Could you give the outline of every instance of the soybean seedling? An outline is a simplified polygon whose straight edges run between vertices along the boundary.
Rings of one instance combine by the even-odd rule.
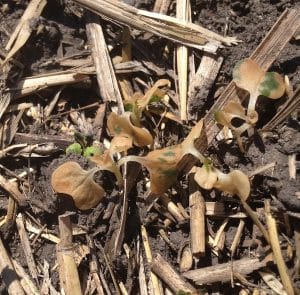
[[[157,81],[156,81],[154,85],[149,89],[148,89],[144,95],[141,93],[136,93],[131,97],[128,99],[124,101],[124,104],[125,110],[131,112],[131,119],[134,124],[134,125],[139,127],[141,126],[141,122],[140,122],[142,114],[142,113],[145,109],[149,103],[151,103],[153,99],[158,100],[159,100],[165,95],[165,91],[164,91],[159,87],[170,86],[170,81],[166,79],[161,79]]]
[[[195,148],[194,143],[195,139],[199,137],[201,133],[203,126],[203,119],[194,126],[189,134],[181,144],[170,146],[165,148],[152,151],[145,156],[141,157],[141,156],[130,155],[121,159],[118,164],[122,165],[130,161],[135,161],[146,167],[149,172],[150,176],[150,188],[152,193],[160,195],[162,194],[176,181],[178,172],[177,169],[177,165],[183,157],[187,154],[191,154],[202,161],[204,158],[200,152]]]
[[[76,206],[78,208],[81,210],[87,210],[92,208],[96,206],[103,198],[105,193],[104,189],[93,180],[94,174],[100,169],[96,167],[88,171],[82,169],[80,165],[75,162],[69,161],[59,166],[52,174],[51,179],[51,183],[52,187],[55,192],[64,194],[69,195],[73,199]]]

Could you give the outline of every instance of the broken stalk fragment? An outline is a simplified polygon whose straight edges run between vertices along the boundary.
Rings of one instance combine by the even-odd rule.
[[[171,146],[161,149],[152,151],[145,156],[139,156],[131,155],[123,158],[119,161],[118,166],[122,165],[130,161],[135,161],[146,167],[150,174],[150,188],[152,193],[159,195],[161,195],[176,181],[178,172],[177,169],[177,165],[183,157],[187,154],[192,154],[201,161],[205,160],[200,152],[195,148],[194,143],[195,139],[199,137],[201,133],[203,126],[203,119],[194,126],[189,134],[184,141],[180,144]]]

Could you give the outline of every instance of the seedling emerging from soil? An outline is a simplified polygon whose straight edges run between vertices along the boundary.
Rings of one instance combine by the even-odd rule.
[[[204,158],[200,152],[195,148],[194,143],[195,139],[199,137],[201,133],[203,126],[203,119],[195,125],[189,134],[186,138],[181,144],[175,145],[161,149],[152,151],[148,155],[143,157],[139,156],[131,155],[123,158],[119,161],[119,165],[122,165],[130,161],[135,161],[146,167],[150,174],[150,186],[151,192],[160,195],[162,194],[176,181],[178,172],[177,169],[177,165],[185,154],[192,154],[202,162]]]
[[[103,150],[98,146],[92,145],[94,146],[90,146],[85,149],[83,153],[83,156],[87,158],[90,158],[94,156],[101,155],[103,154]]]
[[[202,188],[206,189],[210,189],[215,188],[220,190],[226,193],[239,196],[240,200],[246,201],[250,193],[250,183],[248,178],[242,171],[238,170],[234,170],[227,174],[222,173],[221,171],[213,167],[211,163],[206,160],[201,168],[197,167],[194,179]]]
[[[243,89],[249,92],[250,96],[248,104],[247,112],[247,116],[251,121],[253,125],[257,122],[258,118],[257,112],[255,111],[255,107],[258,97],[258,96],[262,95],[272,99],[278,99],[284,94],[285,90],[285,85],[284,80],[282,76],[275,72],[266,72],[262,70],[258,64],[251,59],[247,58],[237,63],[233,71],[233,80],[238,87]]]
[[[125,110],[131,112],[131,119],[134,124],[135,125],[140,127],[141,125],[140,121],[142,114],[143,110],[144,111],[148,104],[152,102],[152,100],[157,100],[155,101],[162,99],[165,94],[165,91],[161,90],[160,87],[169,86],[170,86],[170,81],[166,79],[160,79],[149,89],[148,89],[144,95],[141,93],[135,93],[131,98],[124,101]]]
[[[108,128],[110,133],[113,137],[110,149],[111,153],[120,152],[125,152],[134,145],[141,147],[153,144],[153,139],[151,135],[147,130],[133,125],[130,118],[131,113],[127,112],[123,115],[118,115],[112,112],[109,116],[107,122]]]
[[[90,157],[89,159],[96,164],[100,171],[101,170],[105,170],[109,171],[113,173],[117,179],[119,187],[122,187],[123,185],[123,179],[119,169],[113,159],[111,155],[110,150],[106,150],[101,154],[96,154]]]
[[[70,144],[66,149],[66,154],[74,153],[80,155],[82,154],[82,148],[80,144],[78,143],[72,143],[74,144]]]
[[[101,186],[96,183],[93,179],[94,174],[100,169],[96,167],[88,171],[81,168],[79,164],[75,162],[69,161],[59,166],[52,174],[51,179],[51,183],[52,187],[57,193],[61,193],[66,194],[72,197],[77,208],[81,210],[87,210],[92,208],[96,206],[101,200],[104,196],[105,192]]]

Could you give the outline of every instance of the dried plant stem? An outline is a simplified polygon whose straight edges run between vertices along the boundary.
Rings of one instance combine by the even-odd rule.
[[[272,130],[277,126],[280,124],[300,106],[300,87],[298,87],[294,93],[280,108],[280,109],[272,119],[263,127],[263,131],[266,130]]]
[[[193,262],[193,256],[189,243],[190,242],[186,243],[185,243],[180,252],[180,257],[179,266],[180,272],[184,272],[189,270],[192,268]]]
[[[29,38],[33,29],[33,25],[29,22],[38,18],[43,10],[48,1],[45,0],[31,0],[23,14],[19,22],[11,36],[5,48],[6,50],[10,50],[6,57],[1,66],[7,63],[7,61],[13,57],[25,44]]]
[[[117,81],[111,59],[108,51],[103,32],[100,22],[99,18],[95,18],[90,15],[91,22],[86,25],[88,36],[90,42],[92,47],[92,56],[96,71],[98,85],[101,96],[104,102],[109,101],[117,101],[120,114],[124,109],[122,99]]]
[[[2,176],[0,174],[0,186],[5,189],[16,202],[20,205],[24,205],[26,201],[25,198],[25,197],[18,189],[15,183],[12,183],[10,182]]]
[[[234,239],[230,248],[231,255],[233,256],[235,253],[238,246],[240,242],[241,236],[245,226],[245,221],[241,219],[238,226]]]
[[[253,171],[249,174],[248,175],[249,179],[250,178],[258,174],[260,174],[273,168],[276,166],[276,162],[272,162],[272,163],[267,164],[260,167],[259,167]]]
[[[141,295],[148,295],[148,291],[146,279],[144,263],[143,258],[142,252],[140,252],[139,257],[139,277],[138,275],[139,282],[139,290]]]
[[[148,238],[148,235],[145,227],[142,224],[141,229],[141,234],[144,248],[146,257],[148,264],[151,264],[152,262],[152,254]],[[161,295],[159,284],[159,282],[157,276],[151,270],[150,277],[151,281],[154,295]]]
[[[99,269],[94,244],[91,238],[87,235],[86,240],[87,238],[89,248],[90,248],[90,256],[89,266],[92,277],[96,286],[97,294],[100,295],[104,295],[104,292],[101,281],[98,274],[99,273]]]
[[[161,195],[159,200],[162,202],[162,203],[168,210],[175,218],[178,222],[182,222],[186,220],[185,219],[180,210],[172,200],[165,194]]]
[[[224,58],[213,54],[204,52],[199,66],[193,78],[190,82],[188,92],[188,112],[189,120],[193,120],[197,119],[197,110],[195,110],[199,104],[199,100],[203,100],[207,98],[209,93],[218,74],[222,64]]]
[[[245,275],[252,273],[253,271],[266,266],[267,262],[265,261],[261,261],[256,258],[245,258],[232,262],[225,263],[207,267],[202,268],[188,271],[182,274],[183,276],[190,280],[194,281],[196,285],[207,284],[211,284],[215,282],[227,282],[231,280],[232,276],[232,271]]]
[[[61,287],[66,295],[82,295],[79,277],[77,267],[74,259],[74,255],[72,239],[72,225],[70,217],[70,213],[63,214],[65,215],[60,215],[58,219],[59,221],[60,241],[57,245],[57,257],[59,268],[59,275]]]
[[[16,218],[17,207],[17,203],[15,201],[12,197],[9,197],[8,202],[7,213],[5,218],[5,222],[8,223],[14,223],[14,222]]]
[[[26,231],[25,228],[23,217],[20,213],[17,217],[16,219],[16,223],[21,242],[28,268],[33,279],[37,280],[38,278],[38,272],[33,255],[31,248],[29,239]]]
[[[190,218],[190,228],[191,250],[194,256],[205,256],[205,243],[206,239],[205,230],[205,202],[203,197],[200,191],[197,191],[189,195]]]
[[[221,42],[228,45],[235,44],[239,41],[236,38],[224,37],[193,23],[175,19],[177,18],[137,9],[127,4],[118,1],[104,0],[74,0],[86,8],[111,20],[136,29],[149,32],[184,45],[207,50],[214,53]]]
[[[54,86],[62,85],[71,84],[90,81],[89,75],[78,73],[74,71],[64,71],[62,72],[58,72],[41,75],[30,77],[25,78],[18,83],[16,87],[9,89],[13,94],[13,98],[20,98],[25,96],[39,91],[46,88]]]
[[[259,228],[263,235],[266,241],[270,244],[270,238],[268,232],[258,218],[257,215],[251,208],[247,203],[247,202],[241,199],[240,199],[243,206],[246,212],[253,221],[257,226]]]
[[[17,275],[15,271],[11,261],[9,257],[1,239],[0,237],[0,269],[1,277],[3,281],[6,286],[8,294],[11,295],[25,295],[24,291],[21,285]]]
[[[296,164],[296,154],[294,153],[295,154],[288,155],[288,163],[289,173],[289,177],[290,179],[294,179],[295,181],[296,177],[296,173],[297,169]]]
[[[164,259],[160,254],[156,254],[156,255],[153,260],[151,266],[152,271],[154,271],[171,289],[171,290],[177,294],[179,291],[188,292],[192,293],[192,294],[196,293],[196,290],[196,289],[192,287],[189,283],[185,281],[183,277],[182,277],[175,271],[173,266],[172,266],[166,261]]]
[[[20,282],[22,286],[26,293],[26,294],[35,295],[40,295],[40,293],[36,286],[24,269],[16,260],[12,259],[12,262],[14,267],[17,274],[20,278]]]
[[[268,199],[265,202],[265,212],[266,220],[268,227],[268,231],[270,238],[270,244],[273,252],[275,263],[276,261],[277,266],[282,282],[283,285],[288,295],[293,295],[295,294],[290,276],[289,276],[286,265],[284,261],[280,246],[278,234],[277,229],[276,222],[271,213],[270,203]]]
[[[177,61],[178,83],[178,87],[180,106],[180,117],[182,121],[187,121],[187,105],[188,73],[188,48],[183,45],[178,45],[176,50],[177,56]],[[189,0],[177,0],[176,13],[177,18],[187,21],[188,19]]]

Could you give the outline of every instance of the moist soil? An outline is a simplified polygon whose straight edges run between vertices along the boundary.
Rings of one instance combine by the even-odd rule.
[[[61,115],[46,121],[33,118],[24,113],[17,127],[17,133],[9,143],[7,134],[2,147],[26,142],[32,144],[50,142],[54,138],[57,149],[44,156],[39,155],[10,153],[0,159],[0,164],[16,174],[33,169],[25,178],[28,183],[20,188],[27,201],[25,205],[19,206],[18,211],[32,222],[46,227],[49,234],[59,236],[58,215],[68,211],[74,212],[71,218],[76,229],[81,229],[85,234],[74,236],[74,243],[85,244],[87,236],[93,241],[97,260],[104,278],[112,294],[117,294],[105,258],[109,259],[116,281],[123,282],[129,294],[139,294],[139,265],[134,258],[141,249],[140,226],[144,225],[148,232],[152,254],[160,253],[177,271],[181,250],[189,241],[189,222],[173,223],[166,230],[169,240],[169,244],[159,235],[159,230],[164,228],[164,216],[153,209],[145,199],[146,192],[145,179],[149,177],[147,171],[134,164],[128,166],[129,176],[135,180],[128,195],[128,206],[124,242],[131,249],[126,255],[123,248],[117,256],[113,254],[116,231],[120,226],[121,201],[122,195],[116,184],[113,174],[104,170],[96,174],[95,181],[103,186],[106,192],[105,198],[96,208],[84,212],[77,209],[68,197],[54,194],[50,181],[52,172],[61,164],[67,161],[77,161],[85,170],[95,166],[83,156],[65,153],[66,146],[76,140],[70,131],[68,135],[61,132],[62,123],[72,120],[68,114],[59,114],[74,108],[81,108],[100,101],[95,76],[89,84],[63,87],[59,105],[52,112]],[[284,254],[289,244],[296,250],[292,232],[300,230],[296,215],[300,210],[298,165],[296,179],[290,178],[288,162],[291,156],[296,156],[296,164],[299,163],[300,141],[298,116],[294,114],[266,137],[249,142],[247,152],[242,154],[234,140],[228,144],[215,141],[210,151],[212,157],[216,157],[220,170],[240,169],[247,173],[272,162],[277,162],[274,168],[257,175],[252,180],[250,205],[252,209],[263,208],[265,199],[270,199],[272,207],[277,216],[279,229],[288,239],[281,237]],[[192,16],[194,22],[222,35],[234,36],[243,41],[236,46],[220,49],[220,55],[225,58],[218,76],[207,98],[199,97],[198,114],[205,114],[232,78],[232,70],[236,62],[249,56],[285,9],[297,7],[299,1],[286,0],[220,1],[197,1],[192,1]],[[55,0],[48,2],[41,16],[32,22],[35,31],[15,58],[22,66],[12,66],[9,73],[2,74],[1,88],[13,87],[21,78],[65,69],[56,61],[63,57],[79,54],[90,55],[85,26],[88,16],[84,10],[71,1]],[[132,60],[152,62],[164,71],[173,73],[173,56],[174,44],[157,37],[134,31]],[[270,69],[288,77],[295,90],[300,84],[299,39],[292,38]],[[10,0],[0,2],[0,42],[2,56],[7,42],[29,1]],[[45,261],[49,263],[49,273],[52,285],[59,292],[59,285],[55,243],[39,237],[31,245],[34,257],[39,268],[43,268]],[[239,221],[232,219],[225,230],[224,245],[217,258],[207,247],[208,254],[195,262],[193,268],[208,266],[230,261],[229,250]],[[26,260],[16,227],[14,222],[4,224],[0,229],[3,242],[10,256],[15,259],[28,271]],[[109,137],[104,119],[103,130],[100,139],[98,129],[92,127],[97,107],[81,111],[89,125],[75,125],[75,131],[80,133],[86,141],[101,141]],[[181,142],[187,130],[173,121],[167,123],[164,131],[157,135],[157,146],[163,147]],[[120,55],[122,44],[122,29],[118,25],[102,21],[107,43],[112,47],[111,56]],[[180,202],[187,211],[189,194],[187,176],[179,176],[178,181],[168,193],[175,203]],[[287,97],[274,102],[260,97],[259,111],[261,119],[258,125],[259,129],[273,117]],[[241,242],[234,259],[246,257],[257,248],[248,246],[253,237],[253,222],[247,219]],[[238,199],[226,196],[216,191],[203,191],[205,200],[222,202],[227,211],[237,212],[241,209]],[[28,102],[44,107],[51,101],[59,89],[55,87],[21,99],[17,102]],[[202,287],[210,294],[238,294],[242,288],[242,284],[216,283]],[[79,273],[83,290],[87,286],[90,258],[86,255],[79,264]],[[151,11],[155,2],[151,0],[127,0],[128,4]],[[209,218],[207,226],[210,233],[215,234],[224,220],[219,218]],[[1,217],[6,214],[8,195],[3,189],[0,196]],[[251,274],[247,278],[251,284],[248,290],[253,290],[253,286],[261,284],[262,280],[258,274]],[[283,215],[291,212],[289,224],[293,227],[287,230],[283,222]],[[195,61],[198,66],[202,53],[195,49]],[[175,15],[175,4],[173,0],[168,14]],[[143,74],[136,74],[145,81],[153,79]],[[289,257],[288,262],[291,269],[295,267],[293,258]],[[8,178],[12,176],[1,167],[1,174]],[[1,282],[1,294],[6,294],[5,285]],[[1,119],[16,118],[16,112]],[[270,266],[275,275],[279,278],[276,267]],[[293,278],[296,287],[299,283],[296,274]],[[19,134],[30,134],[27,139]],[[164,54],[167,45],[170,53]],[[44,278],[39,278],[39,287]],[[165,216],[170,214],[164,208]],[[153,122],[147,124],[153,128]],[[149,272],[148,264],[145,271]]]

